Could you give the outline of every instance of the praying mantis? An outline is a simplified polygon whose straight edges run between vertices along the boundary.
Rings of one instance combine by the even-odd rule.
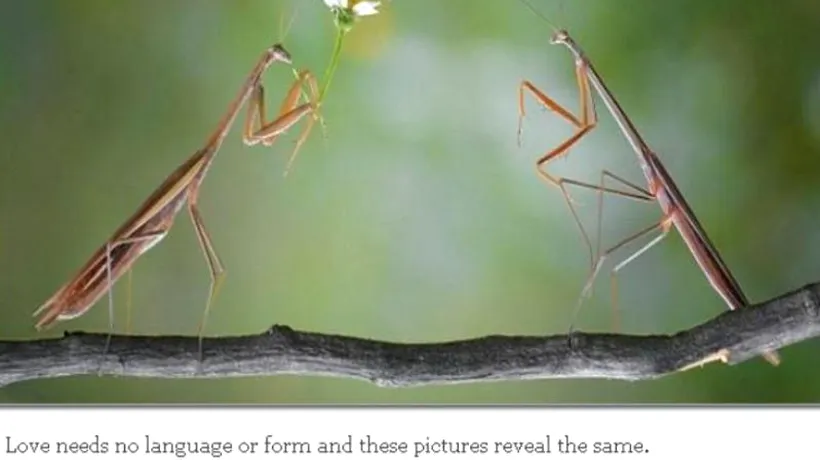
[[[639,249],[615,265],[611,273],[613,292],[618,272],[665,238],[673,227],[678,231],[699,267],[712,287],[732,310],[751,305],[747,298],[658,156],[650,149],[581,48],[566,31],[552,27],[554,31],[549,43],[566,46],[574,57],[576,78],[580,96],[580,117],[576,116],[540,90],[528,80],[523,80],[519,86],[519,145],[522,129],[522,121],[525,115],[524,98],[526,93],[530,93],[537,103],[554,112],[574,126],[575,132],[555,148],[548,151],[536,160],[536,171],[541,178],[560,189],[590,252],[592,262],[592,271],[583,289],[576,312],[584,298],[588,296],[605,259],[624,246],[654,232],[661,232]],[[601,172],[599,185],[551,175],[545,170],[545,165],[552,160],[567,154],[572,146],[595,128],[597,121],[592,89],[596,91],[637,156],[648,187],[644,188],[605,170]],[[657,202],[664,214],[659,221],[625,238],[601,253],[600,244],[603,194],[608,194],[646,202]],[[567,189],[568,185],[594,190],[599,194],[597,251],[594,257],[590,239],[579,218]],[[774,366],[780,363],[779,355],[774,351],[766,351],[762,356]],[[604,186],[607,178],[626,187],[628,191]]]
[[[113,297],[112,286],[123,274],[129,271],[138,258],[161,241],[170,230],[177,215],[186,204],[198,240],[210,272],[210,285],[205,307],[198,327],[199,353],[201,360],[203,334],[212,305],[224,276],[224,267],[207,231],[198,207],[199,190],[215,157],[243,105],[248,102],[248,113],[243,136],[246,145],[271,145],[281,135],[310,113],[309,120],[318,118],[314,101],[317,93],[315,81],[309,71],[301,71],[287,93],[276,118],[266,122],[262,76],[273,63],[292,64],[291,54],[280,44],[275,44],[266,50],[253,68],[205,145],[172,172],[126,222],[122,224],[104,244],[98,248],[74,276],[64,284],[33,313],[37,318],[35,326],[38,330],[46,329],[55,323],[79,317],[89,311],[104,294],[108,292],[109,333],[105,348],[107,353],[114,326]],[[307,102],[301,102],[302,87],[307,82],[312,93]],[[303,133],[291,155],[292,159],[307,136]],[[258,121],[260,127],[253,129]]]

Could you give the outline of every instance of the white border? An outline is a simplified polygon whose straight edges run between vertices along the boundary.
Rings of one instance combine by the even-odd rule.
[[[296,450],[309,443],[311,452],[299,454],[299,458],[377,457],[394,459],[437,458],[541,458],[545,457],[592,458],[692,459],[695,454],[728,458],[816,458],[813,435],[820,411],[815,408],[420,408],[142,408],[49,408],[6,408],[0,411],[2,440],[0,457],[25,459],[84,458],[172,459],[177,458],[267,458],[284,454],[265,451],[265,443],[290,441]],[[184,456],[146,453],[146,438],[156,442],[232,443],[232,452],[216,456],[209,453],[189,453]],[[637,450],[639,441],[646,452],[614,455],[594,454],[595,442],[629,442]],[[407,453],[362,453],[360,443],[368,434],[372,441],[394,443],[387,446],[399,450],[401,441],[406,443]],[[317,449],[320,441],[346,441],[351,439],[351,454],[320,454]],[[587,453],[571,455],[560,451],[559,442],[567,438],[577,443],[587,442]],[[468,453],[423,452],[427,442],[437,451],[458,442]],[[117,455],[112,453],[115,440],[132,446],[137,452]],[[58,442],[73,443],[74,453],[55,453]],[[240,454],[239,448],[256,442],[256,454]],[[548,445],[550,453],[525,453],[527,441],[534,450]],[[94,449],[108,445],[107,453],[81,452],[83,448]],[[42,453],[45,443],[49,443],[49,453]]]

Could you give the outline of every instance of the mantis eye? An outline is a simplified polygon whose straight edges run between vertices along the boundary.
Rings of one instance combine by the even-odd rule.
[[[553,44],[557,44],[564,43],[567,41],[568,37],[568,33],[564,30],[559,30],[554,33],[550,39],[550,43]]]
[[[277,61],[280,61],[288,64],[292,64],[291,54],[280,44],[276,44],[271,47],[269,51]]]

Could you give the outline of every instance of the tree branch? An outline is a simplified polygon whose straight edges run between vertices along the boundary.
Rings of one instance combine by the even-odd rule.
[[[820,283],[815,283],[749,308],[726,312],[696,327],[671,335],[638,336],[576,332],[570,335],[534,336],[494,336],[442,343],[404,344],[337,335],[297,331],[285,326],[276,326],[258,335],[210,338],[204,340],[204,359],[200,363],[197,337],[113,335],[108,355],[101,357],[107,334],[67,333],[62,338],[21,341],[0,341],[0,386],[33,379],[92,374],[163,378],[233,377],[288,374],[332,376],[363,379],[381,386],[410,386],[481,381],[561,378],[602,378],[628,380],[651,379],[718,360],[734,365],[762,353],[820,335]]]

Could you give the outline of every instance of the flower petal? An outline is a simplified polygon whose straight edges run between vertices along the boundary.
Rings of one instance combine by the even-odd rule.
[[[373,15],[378,13],[377,7],[380,5],[380,1],[372,1],[364,0],[355,4],[352,9],[355,16],[364,16]]]
[[[324,0],[324,2],[330,9],[339,8],[346,9],[348,6],[348,1],[346,0]]]

